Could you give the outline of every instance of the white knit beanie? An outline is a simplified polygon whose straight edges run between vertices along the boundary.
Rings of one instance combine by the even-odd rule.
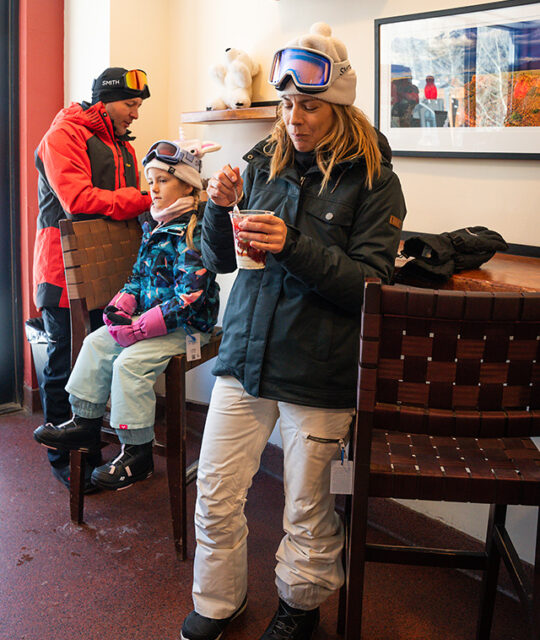
[[[287,43],[286,47],[295,46],[319,51],[326,54],[336,62],[348,62],[348,55],[346,47],[340,40],[332,37],[332,30],[329,25],[321,22],[311,25],[310,33],[299,37]],[[336,104],[353,105],[356,95],[356,73],[348,64],[348,69],[334,81],[328,89],[318,93],[308,94],[298,89],[292,80],[288,82],[284,89],[278,92],[280,97],[297,94],[306,95]]]
[[[175,165],[169,164],[154,158],[149,162],[147,163],[144,169],[146,178],[148,179],[148,170],[153,167],[160,169],[176,177],[186,183],[193,186],[198,190],[202,190],[203,186],[200,173],[194,168],[182,162]]]

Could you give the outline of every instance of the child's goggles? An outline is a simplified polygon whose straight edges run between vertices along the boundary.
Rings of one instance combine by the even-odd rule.
[[[175,165],[181,162],[187,164],[200,173],[202,163],[200,158],[189,152],[183,149],[175,143],[170,141],[161,140],[153,144],[142,161],[144,167],[154,158],[170,165]]]
[[[270,74],[269,81],[280,92],[291,79],[299,90],[306,93],[316,93],[326,90],[334,81],[338,77],[350,69],[350,64],[348,60],[336,63],[326,54],[308,48],[288,47],[275,52]]]

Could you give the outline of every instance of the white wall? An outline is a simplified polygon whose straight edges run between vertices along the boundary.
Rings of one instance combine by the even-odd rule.
[[[144,101],[139,113],[139,121],[132,123],[130,129],[136,138],[133,143],[140,161],[152,143],[157,139],[172,135],[166,128],[169,111],[176,109],[171,100],[170,68],[177,63],[173,48],[174,24],[170,19],[170,0],[111,0],[110,20],[111,24],[110,41],[110,66],[121,66],[128,69],[141,68],[148,74],[151,97]]]
[[[207,101],[215,96],[216,88],[208,74],[210,66],[221,61],[222,53],[229,46],[245,49],[261,64],[262,70],[254,85],[254,100],[269,100],[277,98],[266,80],[273,51],[294,37],[307,31],[314,21],[329,22],[337,36],[346,43],[352,64],[358,75],[357,105],[373,120],[374,84],[374,19],[379,18],[470,5],[469,0],[410,0],[406,3],[395,0],[382,0],[376,3],[343,0],[251,0],[113,0],[110,4],[110,45],[110,64],[143,68],[148,72],[152,97],[145,103],[140,120],[132,127],[137,137],[135,145],[140,159],[151,142],[159,138],[177,138],[181,112],[203,110]],[[538,245],[540,241],[538,218],[540,197],[540,171],[538,162],[526,161],[405,158],[395,158],[394,167],[401,180],[408,206],[405,229],[417,231],[442,232],[468,225],[484,225],[500,232],[508,242]],[[184,125],[186,136],[216,140],[222,144],[222,150],[205,158],[205,176],[226,163],[243,166],[241,156],[270,129],[268,124],[233,123],[210,125]],[[71,8],[69,28],[73,34],[83,32],[92,37],[68,37],[66,56],[72,68],[90,66],[89,53],[95,55],[93,27],[79,5],[91,6],[95,14],[96,1],[66,0],[66,6]],[[479,538],[485,533],[485,508],[473,505],[415,503],[411,506]],[[533,527],[536,510],[523,508],[511,510],[510,530],[517,534],[519,554],[531,563],[533,558]],[[208,365],[192,375],[188,390],[189,397],[207,401],[213,382]],[[233,277],[221,277],[223,307]],[[85,21],[74,24],[76,16]],[[99,69],[108,65],[100,60]]]
[[[75,101],[90,100],[92,82],[106,67],[142,68],[147,72],[150,84],[151,97],[143,103],[140,113],[140,119],[132,124],[131,131],[135,138],[133,143],[140,160],[151,143],[159,136],[164,137],[171,135],[166,129],[169,110],[171,106],[169,68],[171,60],[175,61],[175,56],[169,54],[170,41],[175,29],[170,19],[171,1],[166,0],[65,0],[65,104]]]
[[[65,0],[65,54],[64,63],[65,85],[65,106],[72,102],[90,101],[92,82],[103,70],[109,66],[110,54],[109,40],[110,36],[110,13],[109,8],[110,0]]]

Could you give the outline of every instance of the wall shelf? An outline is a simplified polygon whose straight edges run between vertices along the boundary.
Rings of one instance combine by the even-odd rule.
[[[276,118],[276,105],[258,106],[240,109],[210,110],[181,113],[181,122],[186,123],[195,123],[206,124],[241,121],[262,122],[273,122]]]

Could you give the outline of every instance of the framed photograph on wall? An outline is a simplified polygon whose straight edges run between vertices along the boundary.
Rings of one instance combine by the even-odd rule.
[[[395,156],[469,157],[540,159],[540,2],[523,1],[500,2],[375,20],[375,125],[387,136]]]

